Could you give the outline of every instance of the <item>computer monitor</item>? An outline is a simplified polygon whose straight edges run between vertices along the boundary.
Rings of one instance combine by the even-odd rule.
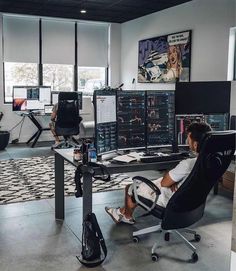
[[[141,149],[146,147],[146,95],[145,91],[117,91],[117,122],[118,144],[118,149],[126,150],[135,149]]]
[[[176,115],[176,139],[179,146],[183,146],[187,145],[187,129],[189,125],[193,122],[204,122],[204,115]]]
[[[219,81],[213,82],[207,81],[209,82],[176,82],[175,99],[175,114],[203,114],[226,113],[230,113],[230,103],[231,81]]]
[[[174,124],[175,120],[174,109],[174,91],[147,91],[147,117],[146,121],[147,129],[147,147],[158,147],[171,145],[173,141],[174,137]]]
[[[53,105],[44,105],[44,112],[47,116],[47,114],[51,114],[53,110]]]
[[[204,116],[205,120],[205,122],[209,124],[214,131],[224,131],[229,129],[229,114],[225,113],[226,114],[214,114],[206,115]]]
[[[58,101],[59,93],[61,92],[57,91],[52,91],[51,96],[52,104],[54,105],[59,102]],[[82,96],[82,92],[78,92],[79,110],[82,110],[82,103],[83,105]]]
[[[51,104],[51,88],[47,86],[13,86],[13,111],[27,111],[40,110],[44,110],[44,106],[47,104]]]
[[[97,155],[101,155],[107,153],[117,150],[117,135],[116,112],[116,90],[95,90],[93,99],[95,108],[95,144]]]

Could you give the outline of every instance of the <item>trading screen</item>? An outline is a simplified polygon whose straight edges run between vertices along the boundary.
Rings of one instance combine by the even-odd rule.
[[[147,92],[147,147],[162,145],[169,145],[172,143],[174,135],[174,92],[170,92],[164,91],[166,92]]]
[[[111,91],[109,92],[101,90],[96,90],[94,95],[95,107],[95,135],[95,143],[98,156],[99,155],[111,152],[117,149],[117,136],[116,113],[116,91]]]
[[[50,105],[51,103],[51,87],[41,86],[34,86],[36,87],[30,86],[14,86],[13,89],[13,111],[21,111],[40,110],[44,110],[44,106],[46,105]]]
[[[211,128],[215,131],[223,131],[228,129],[229,127],[229,117],[227,113],[225,114],[215,114],[205,115],[205,120],[209,125],[210,123]]]
[[[193,122],[204,122],[204,115],[176,115],[176,127],[177,139],[178,145],[187,145],[187,129],[189,125]]]
[[[117,121],[118,143],[118,149],[133,149],[144,148],[146,144],[146,133],[145,129],[146,125],[145,117],[146,111],[145,96],[145,91],[127,91],[123,92],[121,91],[117,93]]]

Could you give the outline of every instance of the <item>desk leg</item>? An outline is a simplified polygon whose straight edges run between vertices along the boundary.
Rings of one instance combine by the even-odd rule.
[[[35,134],[25,143],[28,144],[37,136],[38,132],[39,131],[35,132]]]
[[[92,175],[88,172],[84,172],[83,177],[83,221],[87,214],[92,212]]]
[[[33,142],[31,147],[33,148],[37,142],[39,137],[40,137],[40,136],[42,132],[42,130],[39,130],[37,133],[37,134]]]
[[[58,154],[56,152],[55,154],[55,218],[58,219],[63,220],[64,218],[64,158]]]

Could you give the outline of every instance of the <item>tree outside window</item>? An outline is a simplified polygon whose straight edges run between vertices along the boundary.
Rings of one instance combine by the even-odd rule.
[[[51,90],[54,91],[73,91],[73,65],[50,64],[44,64],[43,67],[43,84],[46,86],[51,86]]]
[[[12,94],[13,86],[34,86],[38,85],[38,65],[35,63],[22,63],[6,62],[4,63],[5,87],[5,102],[12,102]]]

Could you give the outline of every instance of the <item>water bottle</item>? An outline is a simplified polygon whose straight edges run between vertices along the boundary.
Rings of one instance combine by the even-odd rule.
[[[90,144],[88,151],[88,161],[91,162],[95,162],[93,163],[97,162],[97,155],[96,150],[93,144]]]

